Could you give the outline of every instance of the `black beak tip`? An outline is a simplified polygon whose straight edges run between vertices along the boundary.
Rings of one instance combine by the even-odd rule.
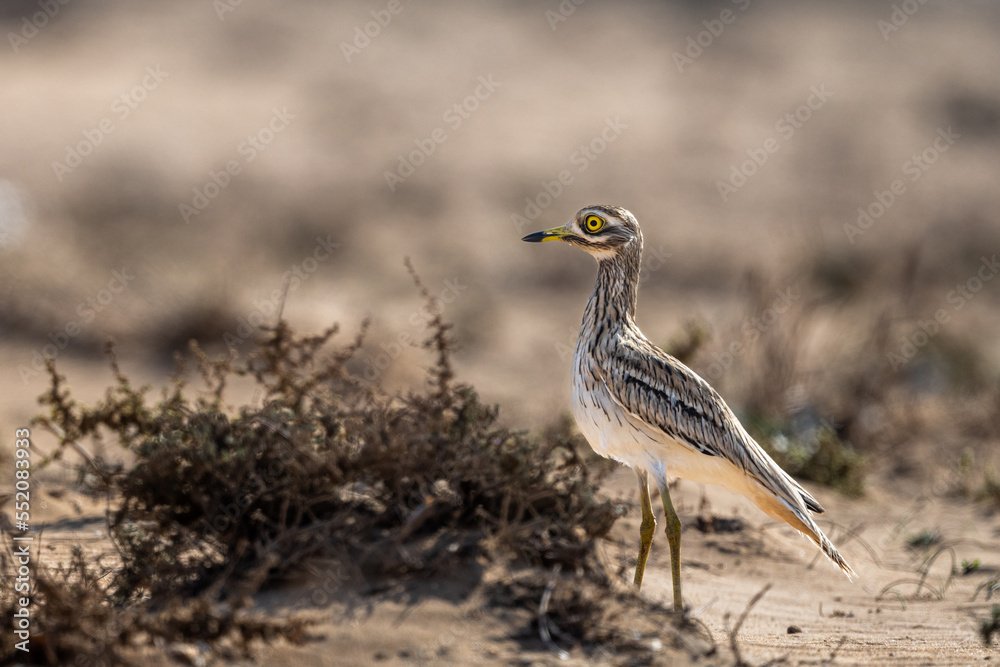
[[[524,236],[521,241],[535,243],[543,241],[546,236],[545,232],[541,231]]]

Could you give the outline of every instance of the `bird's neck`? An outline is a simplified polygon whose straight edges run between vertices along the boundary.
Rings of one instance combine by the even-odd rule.
[[[632,320],[635,316],[642,248],[641,241],[631,243],[620,249],[616,256],[599,259],[599,269],[594,289],[587,306],[584,318],[585,322],[605,322],[618,323]]]

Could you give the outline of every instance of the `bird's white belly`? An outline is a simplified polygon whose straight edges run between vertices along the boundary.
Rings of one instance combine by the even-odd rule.
[[[611,398],[603,387],[589,388],[581,381],[574,377],[571,397],[574,416],[580,430],[595,451],[602,456],[616,459],[631,465],[620,442],[630,439],[621,437],[620,430],[632,430],[627,421],[620,416],[621,409]]]
[[[599,454],[619,461],[631,467],[650,471],[659,484],[665,481],[667,477],[679,477],[693,481],[727,486],[740,493],[750,480],[729,461],[722,457],[707,455],[628,414],[611,396],[601,380],[585,382],[583,374],[590,371],[587,367],[574,363],[572,390],[572,403],[574,416],[579,428],[594,450]]]
[[[638,425],[612,397],[601,379],[591,374],[583,359],[577,358],[574,362],[572,389],[571,397],[574,416],[579,428],[594,450],[602,456],[612,458],[633,467],[648,469],[653,459],[650,457],[651,449],[662,449],[661,438],[651,438],[646,428]]]

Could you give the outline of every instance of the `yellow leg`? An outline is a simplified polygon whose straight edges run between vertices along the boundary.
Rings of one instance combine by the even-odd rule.
[[[668,488],[665,483],[661,491],[661,497],[666,517],[666,532],[671,554],[671,566],[673,589],[674,611],[683,611],[683,605],[681,591],[680,566],[680,552],[681,524],[672,503]]]
[[[640,499],[642,511],[642,522],[640,526],[640,546],[634,578],[634,584],[637,589],[641,588],[642,580],[656,525],[651,505],[646,471],[637,469],[636,473],[638,477],[640,489]]]

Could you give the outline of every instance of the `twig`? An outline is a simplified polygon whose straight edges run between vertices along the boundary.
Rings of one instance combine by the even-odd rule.
[[[925,588],[939,600],[943,600],[948,588],[956,575],[957,556],[953,547],[950,543],[944,544],[925,561],[917,571],[920,575],[919,579],[912,579],[904,578],[896,580],[885,586],[875,599],[880,598],[897,586],[905,584],[915,584],[914,599],[916,599]],[[948,553],[951,557],[951,563],[949,574],[943,581],[938,589],[933,588],[927,581],[932,565],[942,553]]]
[[[291,273],[285,275],[283,282],[282,289],[275,320],[275,327],[283,319],[283,312],[290,287],[291,277]]]
[[[733,628],[729,630],[730,647],[736,659],[735,664],[740,667],[749,665],[743,659],[739,651],[738,636],[740,630],[751,610],[770,589],[773,585],[769,582],[757,593],[752,597],[739,617]]]
[[[542,640],[550,651],[557,655],[560,660],[568,660],[570,656],[568,652],[562,649],[552,640],[549,625],[550,622],[547,616],[548,606],[558,578],[561,568],[561,564],[557,563],[553,568],[552,574],[541,599],[538,614],[538,621],[540,636]]]
[[[829,521],[817,521],[818,524],[830,526],[830,537],[833,538],[834,531],[840,531],[848,538],[852,539],[858,543],[862,548],[866,550],[873,562],[879,567],[884,567],[883,562],[873,547],[865,540],[861,537],[860,532],[865,527],[857,528],[849,528],[831,520]],[[824,559],[825,557],[822,551],[817,551],[815,556],[806,569],[812,570],[817,562]]]
[[[410,513],[395,539],[397,546],[401,545],[403,542],[433,514],[433,510],[437,509],[434,496],[426,496],[418,507]]]
[[[56,424],[45,422],[42,426],[43,428],[59,438],[62,444],[59,446],[67,445],[76,452],[95,473],[102,480],[106,480],[104,472],[97,463],[93,456],[81,445],[74,440],[67,439],[65,431]],[[43,466],[55,455],[46,454],[43,459]]]
[[[1000,578],[994,578],[977,587],[972,599],[975,601],[981,592],[986,591],[985,599],[989,601],[994,593],[1000,590]]]

